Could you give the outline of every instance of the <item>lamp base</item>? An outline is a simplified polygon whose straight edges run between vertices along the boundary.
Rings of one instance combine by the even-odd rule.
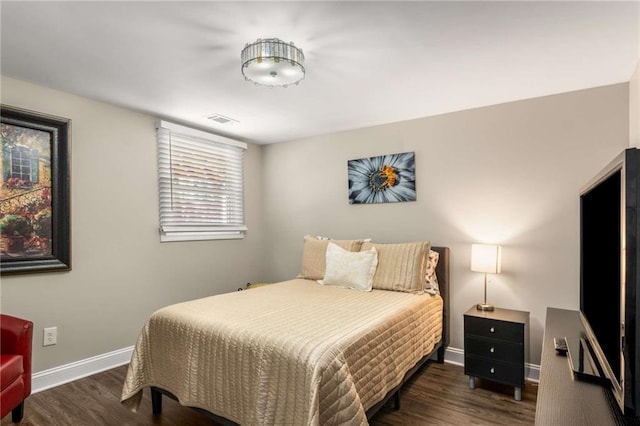
[[[485,303],[480,303],[476,305],[477,310],[482,311],[494,311],[494,305],[489,304]]]

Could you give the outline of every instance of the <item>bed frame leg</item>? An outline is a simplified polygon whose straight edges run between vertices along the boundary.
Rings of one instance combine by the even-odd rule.
[[[162,411],[162,394],[160,391],[153,387],[151,387],[151,389],[152,411],[154,415],[160,414]]]
[[[446,348],[443,346],[441,346],[437,351],[437,362],[441,364],[443,364],[445,360],[445,352]]]
[[[394,409],[395,411],[399,411],[400,409],[400,391],[398,388],[398,391],[394,394],[393,398],[394,402]]]

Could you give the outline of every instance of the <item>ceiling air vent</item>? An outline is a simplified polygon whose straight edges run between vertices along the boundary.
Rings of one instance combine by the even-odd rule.
[[[215,122],[221,124],[231,124],[238,123],[238,120],[235,120],[231,118],[218,114],[214,113],[205,117],[207,119]]]

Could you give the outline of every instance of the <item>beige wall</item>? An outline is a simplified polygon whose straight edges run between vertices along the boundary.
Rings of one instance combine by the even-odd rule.
[[[299,272],[303,234],[310,234],[344,238],[370,237],[379,243],[429,239],[436,245],[449,246],[452,251],[452,347],[463,348],[463,312],[482,299],[482,274],[470,272],[470,245],[474,242],[495,242],[503,245],[503,273],[490,277],[488,301],[502,307],[531,311],[531,362],[539,364],[546,306],[576,309],[579,304],[579,190],[587,181],[628,145],[629,118],[629,89],[627,83],[611,86],[516,102],[266,146],[263,150],[263,177],[267,279],[276,280],[291,278]],[[370,205],[348,205],[346,163],[351,159],[395,153],[415,150],[417,181],[417,202]]]
[[[233,290],[247,282],[261,279],[262,262],[261,199],[259,184],[261,173],[261,148],[250,144],[246,156],[246,207],[249,232],[243,241],[222,241],[160,243],[158,233],[158,211],[155,122],[153,117],[3,77],[1,101],[6,104],[72,119],[72,254],[73,270],[69,272],[3,277],[1,284],[1,312],[32,319],[35,324],[34,353],[34,371],[39,371],[133,345],[144,322],[151,312],[164,305]],[[42,329],[49,326],[58,326],[58,342],[56,346],[42,347]]]
[[[630,138],[629,142],[629,146],[634,147],[640,147],[640,63],[639,61],[632,76],[629,83],[629,134]]]
[[[624,84],[511,103],[268,146],[250,146],[247,152],[246,199],[248,234],[245,240],[159,244],[157,232],[157,195],[155,117],[2,77],[2,103],[72,119],[72,228],[73,268],[72,272],[4,277],[0,284],[0,310],[35,321],[34,370],[39,371],[132,345],[147,316],[159,306],[232,290],[250,281],[290,279],[299,272],[302,236],[307,233],[345,238],[368,237],[385,242],[427,239],[452,248],[452,347],[462,348],[462,313],[482,297],[482,275],[468,271],[471,242],[498,242],[504,246],[503,273],[491,278],[488,300],[499,306],[532,311],[532,362],[539,363],[541,337],[546,306],[578,307],[578,193],[581,186],[629,143],[629,85]],[[416,151],[418,201],[410,203],[350,206],[347,201],[346,160],[405,151]],[[58,346],[42,347],[42,327],[59,327]]]

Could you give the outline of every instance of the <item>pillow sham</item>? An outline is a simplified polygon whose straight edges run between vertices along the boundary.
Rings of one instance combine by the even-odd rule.
[[[373,247],[368,250],[356,252],[352,252],[344,249],[333,243],[329,243],[326,252],[326,269],[324,279],[316,281],[323,285],[344,287],[364,291],[372,291],[373,279],[378,262],[377,250]]]
[[[335,244],[349,251],[356,252],[360,251],[363,240],[335,240],[321,239],[308,235],[304,237],[301,273],[296,278],[315,280],[319,280],[324,278],[326,266],[326,255],[327,247],[330,242]]]
[[[427,259],[425,290],[425,292],[434,295],[440,293],[439,288],[438,279],[436,273],[436,267],[438,263],[439,259],[439,253],[430,249]]]
[[[378,266],[374,276],[373,285],[374,289],[388,290],[420,294],[424,292],[425,285],[426,267],[427,263],[426,258],[430,248],[430,241],[420,241],[418,242],[391,244],[363,243],[362,250],[368,250],[374,246],[378,253]]]

